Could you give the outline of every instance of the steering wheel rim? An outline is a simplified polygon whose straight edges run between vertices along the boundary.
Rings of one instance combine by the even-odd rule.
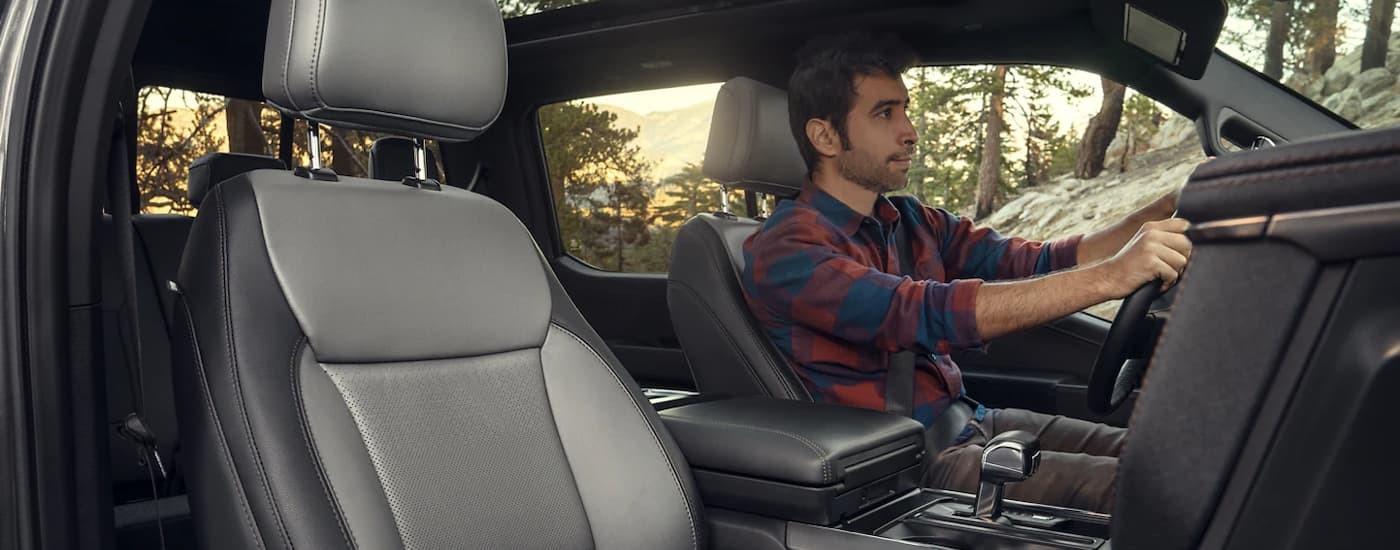
[[[1146,368],[1146,357],[1133,357],[1133,345],[1148,323],[1148,314],[1154,301],[1162,295],[1162,280],[1155,280],[1144,284],[1127,297],[1121,305],[1103,342],[1090,375],[1087,393],[1088,409],[1097,414],[1108,414],[1117,409],[1136,387],[1142,373]]]

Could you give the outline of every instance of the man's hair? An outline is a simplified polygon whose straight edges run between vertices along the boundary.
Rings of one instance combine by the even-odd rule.
[[[883,76],[898,78],[916,60],[912,50],[893,34],[875,34],[865,31],[849,31],[838,35],[816,37],[799,51],[797,65],[788,82],[788,105],[791,129],[809,171],[815,169],[819,156],[806,134],[806,124],[811,119],[824,119],[830,121],[837,131],[843,149],[849,149],[846,119],[856,97],[856,81],[858,77]]]

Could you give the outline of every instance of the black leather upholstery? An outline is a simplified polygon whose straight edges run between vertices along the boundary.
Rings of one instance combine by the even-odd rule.
[[[702,214],[683,224],[676,238],[667,290],[667,299],[676,332],[689,362],[698,389],[703,392],[739,396],[752,395],[811,401],[812,397],[784,356],[774,346],[747,307],[739,283],[744,261],[741,243],[758,229],[760,221]]]
[[[701,214],[683,224],[674,243],[667,295],[673,323],[699,391],[739,396],[750,395],[806,400],[813,398],[784,356],[775,348],[746,305],[738,279],[744,267],[743,241],[761,227],[758,221],[726,215]],[[787,125],[786,92],[741,76],[724,83],[717,99],[703,169],[706,175],[729,186],[784,196],[795,196],[806,178],[805,166]]]
[[[378,138],[369,149],[369,178],[399,182],[405,177],[415,175],[413,139],[394,136]],[[438,169],[436,156],[431,149],[425,149],[427,177],[441,182],[441,175]]]
[[[699,547],[699,508],[684,460],[638,391],[592,332],[581,330],[571,304],[562,302],[529,235],[504,208],[480,196],[450,188],[435,192],[353,178],[332,182],[308,181],[282,171],[256,171],[220,185],[196,222],[181,272],[189,352],[177,377],[181,424],[190,456],[190,501],[203,542],[213,548],[355,547],[358,541],[394,536],[432,546],[452,535],[496,547],[541,547],[590,537],[601,548]],[[318,209],[309,199],[318,197],[396,214],[377,217],[355,208]],[[432,235],[459,235],[460,223],[477,224],[485,239],[434,239]],[[438,315],[419,298],[437,297],[457,314],[448,320]],[[385,293],[382,276],[401,274],[404,290]],[[533,521],[540,516],[551,518],[556,532],[539,532]],[[624,499],[612,492],[650,487]],[[514,301],[509,310],[490,302]],[[502,310],[514,318],[502,324]]]
[[[1400,171],[1400,128],[1386,128],[1372,131],[1350,132],[1343,136],[1328,136],[1225,156],[1199,166],[1192,175],[1180,199],[1179,214],[1195,223],[1224,219],[1265,215],[1356,204],[1360,201],[1377,202],[1400,200],[1400,185],[1396,185],[1393,175]]]
[[[192,206],[199,207],[207,193],[217,184],[241,173],[259,169],[286,169],[285,164],[279,159],[259,155],[215,152],[203,155],[190,164],[187,184],[187,196]]]
[[[451,187],[433,190],[350,177],[331,182],[307,179],[284,171],[260,170],[221,183],[200,209],[179,274],[182,339],[176,382],[194,522],[205,548],[535,548],[698,549],[706,546],[700,506],[687,463],[638,388],[566,298],[528,232],[506,208],[486,197]],[[475,121],[487,96],[503,95],[503,49],[475,43],[476,33],[499,40],[500,17],[493,2],[421,0],[388,4],[327,0],[315,4],[278,0],[272,4],[269,53],[290,43],[293,52],[321,43],[314,60],[361,52],[354,68],[327,62],[339,94],[380,110],[357,120],[430,137],[471,137],[444,129]],[[451,68],[406,74],[398,64],[421,57],[425,43],[461,54]],[[463,105],[413,104],[418,84]],[[316,96],[310,113],[345,119]],[[268,63],[265,84],[286,77],[280,64]],[[323,28],[301,20],[319,14],[328,21]],[[293,9],[294,22],[281,21]]]
[[[872,478],[848,480],[848,469],[876,457],[873,453],[901,448],[911,450],[901,468],[917,464],[924,441],[923,426],[915,420],[866,409],[760,398],[738,398],[727,400],[703,402],[664,410],[661,416],[693,467],[807,486],[823,486],[841,482],[858,485]]]

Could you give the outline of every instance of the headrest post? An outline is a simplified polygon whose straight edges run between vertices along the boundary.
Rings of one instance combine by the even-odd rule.
[[[725,213],[730,213],[730,207],[728,193],[728,188],[721,184],[721,211]]]
[[[415,177],[420,180],[428,180],[427,169],[426,150],[423,138],[413,138],[414,154],[414,159]]]
[[[322,168],[320,153],[321,155],[319,140],[319,125],[316,121],[307,120],[307,138],[308,150],[310,157],[310,169],[314,171]]]

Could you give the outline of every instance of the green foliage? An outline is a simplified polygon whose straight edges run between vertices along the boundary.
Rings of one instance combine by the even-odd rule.
[[[995,85],[993,67],[987,66],[914,67],[905,75],[911,96],[910,116],[920,136],[907,190],[927,204],[958,212],[970,212],[973,206],[985,132],[987,101]],[[1068,77],[1068,70],[1051,66],[1009,66],[1005,83],[1005,132],[1019,139],[1003,139],[1001,152],[1004,162],[1002,195],[1009,195],[1023,186],[1037,185],[1073,170],[1076,136],[1053,120],[1052,110],[1056,102],[1087,98],[1094,91],[1075,84]]]
[[[651,165],[643,159],[635,142],[639,130],[616,127],[617,116],[590,103],[568,102],[545,106],[539,110],[538,117],[549,177],[562,238],[568,253],[594,266],[617,271],[636,271],[640,267],[628,253],[651,242],[652,234],[650,227],[655,217],[651,210]]]

